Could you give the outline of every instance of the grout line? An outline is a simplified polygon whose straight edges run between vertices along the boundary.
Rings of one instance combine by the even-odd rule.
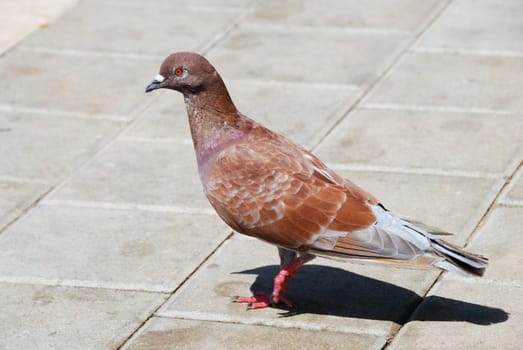
[[[412,174],[427,175],[449,176],[473,178],[496,179],[503,178],[503,173],[486,172],[478,171],[454,170],[447,170],[439,168],[417,168],[401,166],[386,166],[352,163],[345,164],[335,163],[326,164],[334,170],[361,171],[375,172]]]
[[[135,142],[154,143],[167,143],[187,145],[191,145],[193,144],[192,139],[186,138],[163,137],[148,137],[126,136],[121,136],[120,138],[119,136],[119,141],[131,141]]]
[[[259,30],[265,32],[275,32],[298,33],[304,33],[309,34],[313,33],[328,34],[365,35],[395,35],[412,36],[413,34],[411,31],[399,29],[372,27],[341,27],[322,25],[317,25],[283,24],[267,21],[256,23],[243,23],[242,28],[249,30]]]
[[[7,229],[11,226],[23,216],[26,214],[40,202],[53,190],[53,186],[51,186],[39,196],[31,203],[28,205],[23,209],[13,218],[0,228],[0,235],[1,235],[8,230]]]
[[[346,333],[361,334],[377,336],[385,336],[384,332],[373,330],[366,327],[357,327],[325,325],[318,323],[313,323],[305,321],[297,321],[289,322],[281,318],[272,319],[252,318],[207,312],[191,311],[186,311],[174,310],[176,311],[165,312],[161,312],[156,315],[159,317],[183,319],[188,320],[207,321],[234,324],[268,326],[278,328],[295,329],[315,331],[328,331]]]
[[[229,26],[218,34],[212,39],[210,40],[208,44],[202,44],[202,45],[199,51],[204,55],[214,48],[220,43],[230,36],[233,31],[240,26],[241,21],[252,11],[256,3],[257,2],[253,2],[252,4],[247,7],[247,9],[239,13],[239,15],[234,18]]]
[[[473,49],[445,48],[438,48],[420,47],[410,49],[411,52],[419,53],[436,54],[444,54],[461,55],[468,56],[472,55],[475,56],[492,57],[515,58],[523,58],[523,52],[502,50],[502,51],[491,50]]]
[[[228,85],[231,83],[249,84],[253,85],[266,84],[284,86],[292,87],[297,86],[327,89],[335,90],[344,89],[361,90],[361,87],[355,84],[333,83],[326,82],[304,81],[291,81],[287,80],[265,79],[256,79],[228,78],[224,78],[224,82]]]
[[[505,207],[523,207],[523,200],[511,199],[505,199],[501,201],[500,201],[499,205]]]
[[[60,48],[42,47],[38,46],[20,45],[18,48],[19,50],[32,52],[49,54],[56,55],[78,56],[84,57],[107,58],[116,58],[125,59],[159,61],[163,60],[164,57],[159,55],[141,54],[132,53],[107,51],[99,50],[78,49]]]
[[[465,247],[472,241],[477,234],[479,230],[483,225],[486,220],[494,209],[508,186],[509,185],[521,166],[523,166],[523,162],[513,166],[511,174],[506,178],[504,183],[502,184],[493,198],[490,204],[486,209],[484,213],[481,217],[476,226],[468,237],[464,246]]]
[[[395,103],[381,103],[365,103],[357,107],[357,109],[370,110],[387,110],[410,111],[432,112],[453,113],[487,114],[515,116],[523,116],[523,112],[519,111],[501,110],[481,108],[476,108],[453,106],[420,105]]]
[[[5,112],[25,114],[36,114],[48,116],[71,117],[82,119],[86,119],[91,120],[95,119],[98,120],[105,120],[119,122],[126,122],[130,121],[129,117],[116,115],[102,114],[94,114],[77,112],[61,110],[56,110],[44,108],[30,107],[13,105],[5,104],[0,104],[0,111]]]
[[[28,184],[34,184],[49,185],[49,182],[43,179],[33,178],[29,178],[16,176],[4,175],[0,175],[0,181],[11,182],[21,183]]]
[[[50,199],[46,199],[41,202],[41,205],[52,206],[62,206],[75,207],[99,209],[130,210],[135,210],[156,212],[173,213],[195,215],[214,215],[215,211],[211,208],[192,208],[184,206],[168,205],[145,204],[124,202],[113,202],[72,200]]]
[[[144,326],[149,320],[157,315],[159,311],[172,297],[176,292],[186,284],[188,280],[192,278],[195,274],[199,272],[203,266],[227,241],[229,241],[234,234],[231,230],[230,233],[207,255],[193,271],[188,274],[184,280],[180,282],[176,288],[170,292],[170,294],[156,309],[152,311],[146,319],[142,321],[142,323],[137,326],[120,345],[116,347],[116,350],[122,349]]]
[[[479,277],[462,277],[450,274],[449,274],[444,278],[447,280],[477,285],[478,284],[488,285],[493,283],[498,285],[510,287],[523,288],[523,285],[521,281],[507,280],[502,280],[493,278]]]
[[[89,280],[66,279],[56,278],[48,278],[33,276],[0,276],[0,283],[25,284],[40,285],[62,287],[74,287],[98,289],[104,289],[139,292],[158,293],[162,293],[166,294],[171,293],[172,289],[161,285],[157,285],[134,283],[130,283],[102,281],[97,282]]]

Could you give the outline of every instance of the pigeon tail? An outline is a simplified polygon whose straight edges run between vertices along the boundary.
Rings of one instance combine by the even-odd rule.
[[[482,276],[484,273],[488,264],[488,259],[480,255],[468,252],[454,245],[440,239],[433,239],[431,241],[434,253],[446,259],[444,260],[435,262],[433,265],[442,269],[460,274],[461,275],[473,275]]]

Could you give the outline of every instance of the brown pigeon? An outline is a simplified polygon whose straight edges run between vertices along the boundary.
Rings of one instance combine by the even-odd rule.
[[[237,232],[261,239],[278,247],[281,263],[280,271],[274,280],[274,288],[271,294],[257,293],[248,297],[237,297],[235,301],[249,303],[248,308],[257,309],[281,302],[291,307],[293,303],[284,296],[289,280],[301,266],[316,256],[375,261],[400,266],[434,266],[442,269],[465,274],[482,275],[487,265],[486,257],[467,252],[436,237],[441,231],[411,220],[398,217],[391,213],[372,195],[336,173],[310,152],[240,113],[233,104],[225,85],[215,68],[200,54],[179,51],[167,57],[162,64],[159,73],[146,88],[146,93],[161,88],[176,90],[183,94],[187,110],[200,178],[209,201],[221,218]]]

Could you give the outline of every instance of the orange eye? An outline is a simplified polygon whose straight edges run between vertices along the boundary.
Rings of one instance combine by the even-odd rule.
[[[179,77],[183,75],[184,71],[181,67],[177,67],[179,68],[175,68],[174,73],[175,75]]]

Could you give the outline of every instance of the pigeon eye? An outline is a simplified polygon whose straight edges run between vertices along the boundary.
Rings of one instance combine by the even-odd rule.
[[[183,75],[184,71],[181,67],[178,67],[174,69],[174,74],[179,77],[181,77]]]

